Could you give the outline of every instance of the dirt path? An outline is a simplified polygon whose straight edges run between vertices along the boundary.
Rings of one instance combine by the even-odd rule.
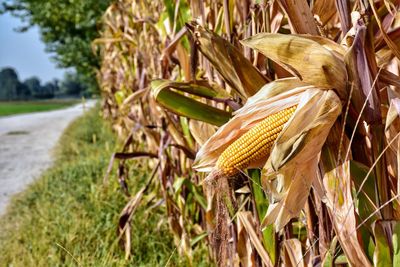
[[[63,131],[71,121],[83,114],[84,109],[82,103],[72,107],[60,110],[11,116],[4,117],[0,117],[0,215],[3,214],[11,196],[25,189],[28,184],[30,183],[52,164],[52,151],[61,135]],[[85,109],[93,107],[96,101],[88,101],[85,105]]]

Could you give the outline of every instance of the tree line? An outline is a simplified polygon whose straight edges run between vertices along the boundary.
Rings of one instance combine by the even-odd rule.
[[[40,79],[34,76],[22,81],[20,81],[16,70],[10,67],[7,67],[0,70],[0,100],[18,100],[41,99],[48,99],[58,97],[71,97],[86,96],[89,94],[88,89],[83,81],[84,78],[76,72],[66,72],[62,80],[54,79],[43,84],[41,83]]]
[[[53,54],[53,58],[59,68],[74,68],[79,74],[79,79],[90,91],[95,93],[99,91],[96,79],[96,70],[99,66],[99,52],[92,49],[91,42],[99,36],[101,18],[107,7],[111,4],[112,0],[87,0],[83,1],[73,0],[68,1],[52,0],[41,1],[33,0],[4,0],[0,5],[0,14],[7,12],[16,17],[21,19],[23,23],[17,30],[23,32],[35,25],[39,26],[42,41],[46,44],[46,51]]]

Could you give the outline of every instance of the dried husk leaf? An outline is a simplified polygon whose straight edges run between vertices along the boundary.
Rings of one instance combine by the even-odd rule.
[[[341,102],[337,95],[332,91],[326,91],[318,89],[310,89],[303,93],[297,109],[293,116],[278,137],[274,145],[269,158],[262,172],[263,178],[263,185],[268,188],[273,197],[273,201],[279,201],[270,205],[263,223],[264,226],[273,223],[277,231],[281,229],[292,218],[298,216],[307,199],[309,191],[316,174],[319,153],[328,135],[331,128],[341,111]]]
[[[190,133],[191,133],[193,137],[199,145],[202,145],[207,142],[207,141],[216,131],[216,127],[204,122],[195,120],[191,120],[189,121],[189,125]]]
[[[303,35],[296,35],[294,36],[299,36],[316,42],[318,43],[326,49],[330,51],[341,60],[343,60],[343,58],[346,52],[346,49],[341,45],[331,40],[321,36]]]
[[[302,88],[301,90],[306,89],[302,87],[308,86],[310,88],[311,86],[301,81],[296,77],[292,77],[288,78],[285,78],[273,81],[265,85],[254,95],[247,100],[246,104],[242,107],[240,112],[244,112],[244,110],[251,108],[256,102],[263,101],[281,94],[289,90],[296,88]],[[234,113],[235,115],[238,111]]]
[[[279,173],[273,174],[274,180],[271,180],[271,176],[264,176],[263,186],[268,188],[272,196],[274,196],[275,200],[280,199],[278,202],[270,204],[266,215],[261,226],[264,227],[273,224],[277,232],[283,228],[292,218],[297,217],[304,206],[309,194],[310,189],[313,181],[316,178],[315,171],[317,167],[317,159],[313,159],[308,162],[305,162],[301,165],[292,165],[292,168],[287,168]],[[286,185],[284,180],[288,180],[292,178],[292,182],[286,181]]]
[[[324,89],[335,89],[342,100],[347,98],[346,89],[347,73],[343,62],[330,51],[317,42],[299,35],[288,35],[278,34],[260,33],[242,41],[244,45],[252,48],[260,52],[283,67],[295,76],[306,83]]]
[[[315,158],[325,141],[330,129],[340,113],[342,108],[341,102],[337,95],[332,91],[325,91],[314,88],[315,89],[309,89],[303,94],[298,107],[289,124],[283,129],[276,141],[273,149],[271,152],[271,167],[276,171],[279,169],[296,155],[300,153],[299,149],[301,149],[301,159],[296,160],[302,162]]]

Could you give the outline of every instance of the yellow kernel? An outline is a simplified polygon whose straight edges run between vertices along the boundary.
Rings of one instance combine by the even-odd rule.
[[[225,175],[232,176],[245,169],[253,163],[269,156],[272,147],[276,139],[286,123],[291,118],[297,107],[297,105],[282,110],[269,116],[255,125],[255,126],[240,137],[231,144],[225,150],[220,156],[216,164],[217,168],[225,174]]]

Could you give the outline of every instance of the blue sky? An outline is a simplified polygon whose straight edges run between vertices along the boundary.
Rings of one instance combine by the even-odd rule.
[[[62,79],[65,69],[57,69],[55,64],[50,60],[51,54],[45,53],[45,45],[41,42],[39,30],[35,27],[23,33],[16,32],[14,29],[24,25],[19,19],[13,17],[8,14],[0,15],[0,69],[7,67],[13,67],[17,72],[21,81],[33,76],[37,76],[43,83],[51,80],[54,78]]]

